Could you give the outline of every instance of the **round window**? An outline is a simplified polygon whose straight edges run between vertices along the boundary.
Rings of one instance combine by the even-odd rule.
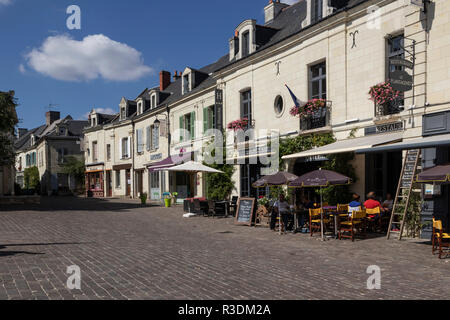
[[[274,109],[277,116],[283,115],[282,114],[284,110],[284,105],[283,98],[281,96],[277,96],[275,100]]]

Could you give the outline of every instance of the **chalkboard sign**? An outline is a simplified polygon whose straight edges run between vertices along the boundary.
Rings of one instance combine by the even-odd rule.
[[[237,209],[236,220],[235,224],[239,225],[243,225],[252,226],[253,223],[255,206],[256,199],[252,198],[240,198],[238,204]]]
[[[405,166],[401,180],[401,187],[404,188],[410,188],[414,177],[417,159],[419,156],[419,150],[410,150],[407,152]]]

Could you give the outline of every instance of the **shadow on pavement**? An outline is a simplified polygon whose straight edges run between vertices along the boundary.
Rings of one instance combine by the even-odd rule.
[[[127,211],[135,209],[158,207],[159,206],[148,204],[144,206],[137,200],[103,199],[93,198],[71,197],[41,197],[41,204],[6,204],[0,205],[0,211],[10,212],[17,211],[37,211],[42,212],[49,211],[47,212],[62,211],[94,211],[99,212],[104,211],[113,212]]]
[[[44,253],[27,252],[23,251],[11,251],[1,252],[0,250],[0,258],[3,257],[15,256],[20,255],[44,255]]]
[[[27,243],[21,244],[0,244],[0,250],[10,247],[20,247],[39,246],[57,246],[72,245],[91,244],[94,242],[86,242],[84,243],[39,243],[25,244]]]

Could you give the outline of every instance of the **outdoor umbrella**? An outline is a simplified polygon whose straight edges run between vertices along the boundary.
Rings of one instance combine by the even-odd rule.
[[[434,167],[424,171],[418,175],[416,181],[420,183],[442,183],[442,184],[450,182],[450,164],[446,164],[448,165],[442,165]]]
[[[336,172],[332,171],[319,169],[315,171],[305,174],[289,184],[289,187],[293,188],[320,187],[320,193],[321,209],[323,206],[322,189],[330,186],[347,185],[352,183],[351,178],[345,176]],[[321,215],[321,233],[322,239],[324,239],[323,222],[323,209]]]
[[[161,169],[157,169],[157,171],[163,171],[182,172],[186,172],[192,174],[201,173],[199,172],[206,173],[221,173],[223,174],[224,172],[217,170],[202,164],[202,163],[191,161],[190,161],[183,164],[169,168]],[[189,208],[189,214],[191,214],[190,211],[190,205]]]
[[[270,186],[282,186],[286,185],[299,178],[295,175],[287,172],[279,172],[273,175],[266,176],[255,182],[253,185],[256,188],[264,188]],[[280,236],[281,234],[281,213],[279,209],[279,222],[280,220],[279,228]],[[280,197],[278,193],[278,201]]]

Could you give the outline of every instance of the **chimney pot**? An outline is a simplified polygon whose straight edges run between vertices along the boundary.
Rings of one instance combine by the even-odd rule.
[[[51,124],[60,119],[60,112],[56,111],[49,111],[47,112],[46,113],[46,122],[47,126],[51,125]]]

